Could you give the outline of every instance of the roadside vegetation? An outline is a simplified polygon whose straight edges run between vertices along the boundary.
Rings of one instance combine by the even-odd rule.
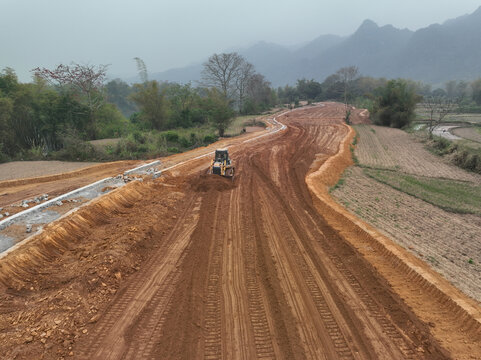
[[[245,126],[237,120],[235,129],[230,127],[231,122],[241,115],[259,114],[273,108],[277,103],[276,94],[262,75],[256,73],[254,67],[237,53],[213,55],[205,65],[204,82],[197,87],[187,84],[168,83],[149,79],[146,66],[141,59],[136,59],[141,82],[130,85],[118,79],[106,82],[106,66],[81,65],[77,64],[61,65],[54,69],[38,68],[32,70],[33,78],[32,83],[20,83],[13,69],[7,68],[0,72],[0,162],[12,160],[59,160],[82,161],[151,158],[175,153],[210,144],[222,136],[240,134]],[[222,67],[233,74],[227,79],[216,81],[215,76]],[[99,139],[109,139],[103,146]],[[213,58],[219,60],[212,65]]]
[[[469,141],[454,141],[441,137],[433,137],[429,142],[428,140],[427,145],[432,152],[438,155],[446,158],[452,163],[466,170],[481,174],[481,148],[472,146]]]

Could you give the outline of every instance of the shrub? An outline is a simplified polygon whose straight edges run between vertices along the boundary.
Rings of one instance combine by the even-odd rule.
[[[181,147],[185,148],[189,148],[191,146],[191,142],[186,138],[184,137],[180,137],[179,139],[179,143],[181,146]]]
[[[440,137],[436,137],[433,142],[432,145],[434,149],[441,153],[445,152],[449,147],[451,144],[451,143],[448,139]]]
[[[134,131],[132,134],[133,140],[138,143],[143,144],[144,144],[146,140],[146,136],[142,133],[139,131]]]
[[[380,94],[377,98],[373,108],[374,122],[379,125],[400,128],[407,126],[411,122],[415,115],[414,113],[415,107],[420,98],[410,86],[403,80],[390,80],[385,87],[379,88],[377,90]]]
[[[465,159],[463,164],[463,168],[464,168],[471,171],[475,171],[479,169],[480,167],[480,157],[476,154],[468,154]]]
[[[97,154],[93,146],[88,142],[84,141],[73,135],[69,134],[63,136],[62,140],[63,144],[63,148],[55,153],[52,153],[52,157],[59,160],[78,161],[86,161],[91,160],[97,158]]]
[[[177,132],[173,131],[168,131],[164,133],[164,136],[167,141],[173,142],[177,142],[179,140],[179,136]]]
[[[203,142],[206,144],[210,144],[215,142],[216,140],[217,142],[217,137],[214,135],[206,135],[204,138]]]

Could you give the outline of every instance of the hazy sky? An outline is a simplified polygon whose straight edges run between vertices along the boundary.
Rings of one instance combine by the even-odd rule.
[[[290,45],[308,41],[322,34],[348,35],[355,31],[364,19],[371,19],[379,25],[391,24],[396,27],[414,30],[472,12],[481,5],[481,0],[339,0],[335,1],[309,0],[170,0],[0,0],[0,70],[8,66],[15,69],[21,81],[30,81],[30,70],[37,66],[52,67],[60,63],[74,62],[97,64],[110,64],[109,75],[128,77],[136,74],[135,57],[143,58],[150,73],[201,61],[213,53],[250,45],[260,40]]]

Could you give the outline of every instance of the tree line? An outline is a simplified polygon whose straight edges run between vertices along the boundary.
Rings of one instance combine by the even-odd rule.
[[[106,81],[107,66],[84,65],[73,63],[69,65],[62,64],[53,69],[37,68],[32,70],[33,80],[29,83],[19,82],[14,70],[9,67],[0,72],[0,160],[49,157],[53,155],[72,160],[83,160],[91,155],[93,150],[87,141],[96,139],[126,137],[139,144],[145,139],[152,139],[146,132],[158,132],[179,128],[210,127],[222,137],[232,119],[238,114],[254,114],[267,110],[277,103],[275,93],[262,75],[255,72],[254,66],[236,53],[212,55],[204,65],[203,80],[197,86],[149,80],[147,68],[141,59],[135,58],[141,81],[131,85],[119,79]],[[195,130],[183,144],[201,145],[216,139],[213,135],[206,136],[204,141],[196,141]],[[173,139],[182,140],[171,134],[156,142],[171,145]]]
[[[217,136],[223,136],[232,119],[239,114],[258,114],[277,105],[295,107],[302,101],[309,103],[330,100],[344,102],[346,110],[345,120],[349,123],[351,105],[368,108],[376,124],[397,127],[406,126],[413,118],[416,104],[422,102],[432,110],[431,123],[434,124],[453,108],[452,104],[465,111],[481,111],[481,78],[472,82],[450,81],[442,88],[433,88],[429,85],[405,79],[392,80],[362,76],[355,66],[341,68],[322,82],[300,78],[294,86],[287,85],[274,90],[262,74],[257,73],[254,66],[237,53],[214,54],[203,64],[202,80],[194,85],[150,80],[145,62],[135,57],[140,81],[131,85],[119,79],[106,81],[107,66],[99,65],[62,64],[53,69],[37,68],[32,70],[33,80],[29,83],[20,83],[13,69],[7,68],[0,73],[0,160],[31,158],[51,158],[52,153],[71,161],[88,159],[93,150],[87,142],[95,139],[127,137],[115,150],[118,158],[142,156],[138,152],[160,155],[154,148],[175,149],[174,138],[184,147],[203,145],[214,140]],[[178,128],[194,128],[193,132],[184,138],[159,133]],[[210,127],[213,133],[205,133],[201,139],[195,133],[199,127]]]
[[[299,79],[295,86],[286,85],[277,89],[277,95],[280,102],[297,106],[301,101],[314,102],[329,100],[343,102],[346,106],[346,122],[349,122],[349,110],[352,105],[369,109],[373,120],[376,124],[400,128],[409,124],[414,118],[414,110],[420,102],[432,112],[429,121],[431,131],[438,124],[452,111],[481,113],[481,78],[471,82],[461,81],[449,81],[442,87],[433,88],[432,85],[407,79],[395,79],[375,78],[367,76],[360,76],[358,70],[355,66],[341,68],[335,73],[327,77],[322,83],[315,80]]]

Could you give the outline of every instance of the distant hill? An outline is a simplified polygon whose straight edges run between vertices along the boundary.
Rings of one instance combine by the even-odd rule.
[[[270,43],[260,42],[251,47],[237,51],[255,66],[257,71],[265,76],[275,87],[295,83],[297,79],[306,78],[322,81],[343,66],[357,65],[363,75],[391,78],[403,77],[435,84],[439,84],[451,80],[470,80],[481,76],[481,7],[473,13],[449,20],[442,24],[435,24],[415,32],[405,29],[397,29],[390,25],[380,27],[371,20],[364,21],[355,33],[347,37],[332,35],[322,35],[302,46],[293,49]],[[195,65],[171,70],[150,75],[154,79],[168,81],[186,82],[199,80],[202,67],[202,61]]]

